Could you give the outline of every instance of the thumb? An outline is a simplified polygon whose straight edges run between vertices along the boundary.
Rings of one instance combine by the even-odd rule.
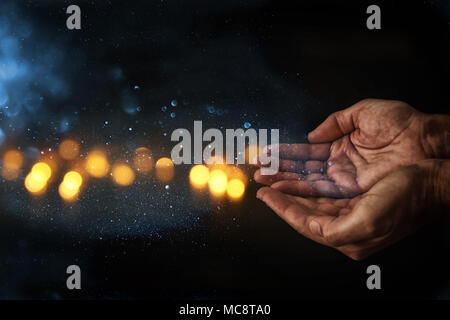
[[[366,226],[371,223],[367,216],[367,210],[371,211],[371,208],[363,207],[359,206],[359,208],[356,208],[348,214],[336,216],[323,215],[314,217],[309,224],[309,228],[317,241],[333,247],[337,247],[353,243],[356,243],[364,240],[369,236],[366,231]]]
[[[354,119],[356,114],[361,107],[357,104],[353,105],[353,106],[343,110],[336,112],[332,114],[314,130],[308,134],[308,139],[310,143],[321,143],[330,142],[336,140],[344,135],[348,134],[356,129],[356,125]]]

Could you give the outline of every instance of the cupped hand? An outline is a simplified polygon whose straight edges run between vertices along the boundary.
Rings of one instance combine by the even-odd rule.
[[[359,260],[394,243],[446,211],[450,203],[450,196],[448,192],[450,177],[450,161],[436,160],[426,160],[417,165],[404,167],[390,174],[379,181],[365,193],[351,199],[316,198],[306,198],[289,195],[270,187],[263,187],[257,192],[257,197],[273,210],[297,231],[303,235],[319,243],[335,248],[354,260]]]
[[[270,185],[277,190],[294,195],[336,197],[334,198],[353,197],[366,191],[392,171],[402,166],[410,165],[427,158],[431,158],[433,150],[426,141],[430,128],[425,125],[426,115],[417,111],[404,102],[385,100],[367,99],[359,102],[349,108],[332,114],[308,136],[309,144],[283,144],[279,146],[280,162],[280,171],[274,176],[263,176],[259,169],[255,174],[255,180],[260,183]]]

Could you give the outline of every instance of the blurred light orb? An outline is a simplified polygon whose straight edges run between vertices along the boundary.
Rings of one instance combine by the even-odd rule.
[[[43,180],[46,184],[52,175],[52,170],[49,164],[48,164],[44,162],[38,162],[32,167],[31,172],[35,177],[39,177],[38,180]]]
[[[27,190],[31,193],[35,194],[39,194],[43,192],[46,187],[48,182],[52,175],[52,169],[47,163],[43,162],[38,162],[32,167],[31,171],[27,176],[25,180],[25,186]]]
[[[104,177],[108,174],[110,165],[109,164],[108,160],[104,152],[100,151],[92,151],[88,156],[85,163],[85,168],[88,173],[92,176],[96,178],[100,178]]]
[[[78,195],[83,181],[82,177],[79,172],[73,171],[71,171],[65,174],[63,181],[60,185],[58,191],[60,195],[63,199],[67,201],[71,201],[75,199]]]
[[[41,155],[39,165],[38,167],[43,165],[41,164],[46,164],[50,170],[50,175],[54,175],[55,172],[57,172],[59,165],[59,157],[50,147],[49,149],[41,151]]]
[[[81,187],[83,180],[81,174],[75,171],[70,171],[64,176],[63,183],[67,185],[68,188],[73,189],[78,189]]]
[[[67,201],[71,201],[75,199],[77,196],[79,192],[79,189],[74,189],[70,188],[67,184],[63,183],[59,185],[58,191],[61,197],[62,198]]]
[[[11,150],[7,152],[6,152],[3,158],[2,176],[5,180],[12,181],[17,179],[18,177],[23,164],[24,160],[23,156],[21,152],[17,150]]]
[[[124,164],[118,164],[113,167],[112,174],[113,179],[115,183],[121,186],[128,186],[132,184],[134,182],[135,176],[134,172],[128,165]]]
[[[230,180],[227,186],[227,194],[230,198],[234,199],[238,199],[242,197],[245,191],[245,183],[238,179],[233,179],[231,180]]]
[[[78,156],[80,152],[80,148],[79,144],[75,141],[70,139],[67,139],[62,142],[59,147],[59,154],[63,160],[73,160],[78,157]]]
[[[173,168],[174,166],[173,162],[170,158],[164,157],[162,158],[161,158],[157,161],[156,166],[157,169],[165,168],[169,167]]]
[[[17,150],[11,150],[7,152],[6,152],[3,158],[3,167],[9,169],[16,170],[20,170],[22,166],[24,161],[23,156],[21,152]]]
[[[169,158],[165,157],[159,159],[156,163],[156,175],[158,179],[162,182],[167,182],[173,179],[174,175],[174,165],[173,161]]]
[[[137,149],[136,148],[134,159],[134,165],[137,171],[141,173],[149,173],[152,169],[153,165],[153,161],[151,153],[149,149],[145,147],[141,147]]]
[[[42,179],[44,178],[38,174],[31,172],[32,173],[28,174],[25,180],[25,186],[26,188],[30,193],[37,194],[41,192],[45,189],[46,185],[46,180]]]
[[[189,175],[192,186],[196,188],[200,188],[204,187],[208,184],[209,178],[209,168],[204,165],[195,165],[191,170]]]
[[[213,169],[210,174],[208,183],[209,187],[210,190],[213,195],[221,195],[225,193],[227,189],[228,178],[226,172],[220,169]]]

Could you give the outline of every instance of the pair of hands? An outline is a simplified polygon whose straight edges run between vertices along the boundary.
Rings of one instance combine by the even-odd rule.
[[[450,122],[449,117],[426,115],[417,111],[405,103],[397,101],[366,99],[347,109],[332,114],[308,136],[309,144],[279,145],[280,161],[280,171],[275,175],[264,177],[258,169],[255,174],[255,181],[271,186],[261,188],[256,195],[298,232],[315,241],[335,248],[354,260],[360,260],[404,237],[449,208],[450,199],[447,193],[450,181],[450,162],[441,159],[448,159]]]

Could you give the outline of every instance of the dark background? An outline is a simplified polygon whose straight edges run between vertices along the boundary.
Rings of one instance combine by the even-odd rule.
[[[45,98],[38,112],[24,111],[20,117],[1,117],[0,124],[18,125],[3,147],[19,145],[24,148],[56,146],[64,136],[74,136],[84,141],[84,149],[110,142],[112,157],[119,157],[139,144],[149,143],[156,156],[168,155],[172,146],[169,135],[177,127],[192,128],[192,120],[203,120],[205,127],[238,128],[248,121],[256,128],[280,128],[282,141],[300,141],[330,113],[368,97],[404,100],[423,112],[448,113],[449,39],[449,1],[376,1],[382,12],[382,30],[369,31],[366,27],[366,8],[372,1],[168,1],[76,1],[83,11],[82,31],[68,31],[65,27],[65,9],[72,1],[18,1],[15,5],[19,16],[32,24],[35,36],[22,53],[26,60],[55,46],[60,58],[47,66],[67,85],[63,93],[51,95],[51,88],[40,89]],[[286,298],[450,298],[449,221],[444,219],[365,261],[355,262],[332,249],[321,246],[299,235],[254,197],[258,186],[251,181],[244,200],[238,204],[201,202],[193,205],[186,181],[188,168],[178,168],[173,195],[156,190],[162,186],[142,181],[125,191],[100,182],[85,194],[71,214],[80,215],[80,219],[65,219],[67,211],[54,192],[38,202],[29,199],[20,181],[13,185],[3,181],[0,186],[0,298],[70,299],[75,298],[155,298],[159,299]],[[73,263],[81,266],[83,278],[81,291],[70,291],[65,288],[65,268]],[[380,265],[382,272],[382,291],[373,292],[366,289],[366,267],[372,264]],[[67,118],[71,120],[68,128],[54,130],[53,124]],[[152,209],[153,218],[141,217],[151,201],[157,203]],[[178,209],[172,215],[166,204],[173,201]],[[142,106],[138,112],[128,110],[129,104]],[[136,219],[138,227],[122,229]],[[170,109],[171,99],[179,101],[177,107]],[[141,188],[153,193],[149,199]],[[112,226],[106,224],[112,216],[115,221]],[[177,113],[175,118],[168,117],[171,110]],[[165,104],[170,110],[164,113],[161,109]]]

